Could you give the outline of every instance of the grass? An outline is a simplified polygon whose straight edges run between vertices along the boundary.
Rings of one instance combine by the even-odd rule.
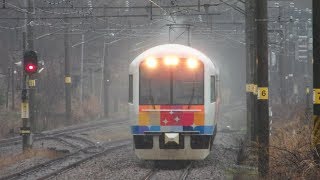
[[[21,122],[20,113],[19,113],[16,111],[7,110],[4,108],[0,108],[1,109],[0,112],[0,138],[3,138],[7,137],[12,136],[15,134],[13,133],[18,133]]]
[[[34,157],[41,158],[45,158],[52,159],[60,157],[64,155],[62,152],[58,152],[53,150],[43,149],[33,149],[26,152],[17,154],[16,154],[13,156],[8,156],[0,157],[0,169],[7,168],[5,167],[9,167],[12,165],[25,160],[30,159]]]
[[[270,147],[269,151],[270,163],[269,165],[270,169],[270,177],[278,179],[278,178],[293,179],[320,179],[320,173],[319,164],[316,164],[313,158],[313,149],[311,145],[311,138],[312,128],[311,123],[306,125],[305,117],[303,112],[297,112],[295,115],[287,119],[284,119],[277,123],[273,125],[274,129],[270,138]]]

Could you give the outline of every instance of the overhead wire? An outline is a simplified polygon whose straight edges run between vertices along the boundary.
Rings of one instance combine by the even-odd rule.
[[[58,5],[66,2],[66,0],[62,0],[58,2],[52,2],[48,0],[45,0],[43,1],[51,5]]]
[[[46,13],[62,15],[75,14],[86,15],[86,13],[81,13],[85,11],[74,11],[66,13],[61,13],[50,11],[48,11],[37,7],[35,7],[39,10],[43,12],[47,12]],[[153,21],[149,23],[146,23],[137,25],[133,25],[130,27],[142,27],[151,25],[159,21]],[[108,23],[118,26],[129,26],[126,24],[121,24],[108,20]],[[105,20],[104,19],[100,17],[92,16],[94,18],[98,20],[104,21],[105,23]],[[96,7],[92,7],[92,9],[94,8]],[[131,8],[130,6],[129,9]],[[84,6],[83,8],[85,8]],[[108,8],[107,6],[106,8]],[[166,20],[165,18],[164,20]]]
[[[163,11],[165,12],[165,15],[169,13],[163,8],[156,3],[152,0],[147,0],[158,7]],[[169,14],[172,20],[172,21],[176,23],[175,19],[172,17],[171,13]]]
[[[131,28],[140,27],[150,26],[159,22],[160,21],[164,20],[166,21],[173,22],[167,19],[163,19],[165,18],[161,17],[156,20],[158,21],[152,21],[149,23],[142,24],[138,25],[134,25],[130,26]],[[117,26],[125,27],[129,27],[129,25],[124,24],[120,24],[109,20],[108,23],[113,24]],[[15,28],[10,27],[6,27],[0,26],[0,28],[8,29],[12,29],[21,28],[25,27],[27,24],[24,25],[19,27],[13,27]],[[166,12],[166,15],[168,12],[156,3],[155,2],[151,0],[150,2],[151,2],[161,9],[162,10]],[[20,12],[25,12],[26,10],[13,5],[16,9],[22,11]],[[79,12],[58,13],[61,14],[71,14],[71,13],[75,14],[80,12],[82,11],[77,11]],[[105,20],[101,17],[98,17],[92,16],[95,18],[99,20]],[[44,12],[47,10],[42,10],[44,9],[37,8],[37,10]],[[64,2],[66,1],[62,1],[60,2]],[[42,19],[44,18],[40,18],[38,19]],[[129,34],[127,35],[131,35],[133,34]],[[187,13],[189,12],[188,10]],[[64,27],[59,27],[62,28]],[[27,11],[26,13],[28,13]],[[57,14],[56,12],[55,14]],[[60,17],[59,19],[61,19]],[[93,32],[95,32],[94,30]]]
[[[85,11],[74,11],[66,13],[57,12],[49,11],[36,7],[36,9],[42,12],[54,14],[66,15],[71,14],[77,14],[88,15],[88,12],[82,13]],[[45,0],[44,2],[45,2],[51,5],[55,5],[63,3],[63,2],[68,3],[71,5],[71,8],[76,9],[76,7],[69,1],[61,1],[57,3],[53,3]],[[132,27],[138,27],[149,26],[157,22],[151,21],[153,22],[136,25],[132,25]],[[163,8],[155,2],[152,0],[149,1],[165,12],[165,14],[168,14],[168,12]],[[172,16],[173,15],[168,15],[174,20],[172,21],[171,21],[162,17],[157,19],[168,21],[174,23],[175,23],[175,21]],[[120,26],[129,26],[125,24],[120,24],[112,21],[109,21],[110,24],[112,24]],[[14,5],[11,6],[16,8],[22,12],[29,13],[26,9],[22,9]],[[38,18],[41,19],[60,19],[60,17],[55,18],[55,17],[51,18]],[[102,18],[95,16],[91,16],[99,20],[103,20]],[[90,5],[89,9],[95,8],[97,7],[93,7],[91,2],[91,7]],[[113,8],[111,7],[103,7],[106,8]],[[87,7],[81,7],[84,8],[89,8]],[[129,7],[129,9],[131,8],[133,7]],[[84,17],[82,18],[86,18],[88,17]],[[11,19],[13,18],[9,18],[7,19]],[[116,7],[119,8],[121,7]],[[81,18],[83,17],[78,17]],[[9,2],[8,4],[10,4]],[[216,5],[215,3],[214,5]],[[60,6],[59,8],[61,8]],[[65,8],[67,8],[66,6]],[[44,25],[43,23],[42,25]],[[33,13],[34,15],[34,12]]]

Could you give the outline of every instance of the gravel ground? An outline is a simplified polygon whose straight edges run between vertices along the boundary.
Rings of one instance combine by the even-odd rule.
[[[155,168],[154,171],[149,171],[151,172],[155,172],[147,179],[154,180],[162,179],[165,177],[169,179],[180,179],[185,171],[186,172],[190,173],[189,172],[187,169],[189,166],[192,167],[193,161],[157,161],[154,165],[153,167]]]
[[[46,155],[47,156],[40,156],[30,159],[26,159],[19,162],[21,163],[16,163],[11,166],[7,166],[7,167],[1,169],[1,173],[0,178],[11,174],[13,172],[17,170],[23,170],[29,167],[34,166],[38,164],[43,163],[51,159],[58,157],[58,155],[54,155],[53,152],[50,156],[48,152]],[[42,151],[44,151],[43,149]]]
[[[132,149],[132,145],[126,146],[128,147],[118,149],[108,154],[108,155],[93,159],[91,161],[81,164],[76,168],[59,175],[52,179],[112,179],[116,180],[121,179],[142,179],[155,167],[153,161],[143,161],[136,158]],[[215,144],[212,153],[203,161],[195,161],[191,169],[187,179],[224,179],[226,170],[236,162],[237,152],[234,148],[230,148],[220,144]],[[160,170],[151,178],[152,180],[163,179],[179,179],[185,167],[180,163],[169,161],[170,166],[166,166],[163,164],[155,166]]]
[[[107,154],[83,163],[74,168],[64,172],[51,179],[109,179],[113,180],[124,179],[143,179],[155,167],[153,161],[143,161],[136,158],[133,151],[132,144],[113,150]],[[226,170],[236,163],[237,153],[238,151],[239,139],[244,135],[233,133],[218,132],[214,144],[213,152],[203,161],[194,161],[187,179],[226,179]],[[130,132],[128,124],[123,124],[119,125],[115,125],[82,133],[71,135],[86,139],[100,145],[110,142],[131,138]],[[58,156],[44,156],[21,159],[3,168],[0,167],[0,177],[14,172],[18,172],[26,168],[49,160]],[[160,167],[160,171],[150,179],[178,179],[182,173],[184,168],[178,168],[173,164],[177,162],[170,162],[171,167],[166,166]],[[63,150],[66,152],[73,152],[75,148],[54,140],[42,141],[35,142],[34,147],[38,148],[58,150]],[[245,111],[239,111],[228,113],[228,118],[224,121],[219,122],[218,128],[225,128],[236,121],[238,129],[242,129],[243,120]],[[0,160],[6,156],[11,155],[16,155],[21,153],[21,145],[0,149]],[[82,145],[76,144],[82,147]]]
[[[220,145],[215,145],[212,152],[210,154],[204,161],[195,161],[193,166],[187,178],[188,179],[225,179],[226,175],[226,169],[228,169],[231,165],[235,164],[236,159],[237,155],[237,151],[235,151],[231,149],[227,149],[224,147]]]
[[[14,172],[18,172],[28,168],[35,165],[43,163],[49,160],[57,158],[63,155],[64,153],[62,152],[71,152],[73,149],[60,142],[52,140],[48,140],[46,141],[38,141],[34,143],[33,148],[34,151],[29,152],[29,153],[24,154],[23,155],[21,146],[10,146],[12,153],[9,154],[11,155],[1,156],[0,158],[0,178],[8,175],[13,173]],[[2,163],[3,165],[2,167],[1,165]]]
[[[79,134],[78,136],[85,138],[93,142],[99,143],[116,141],[126,139],[131,138],[130,128],[129,128],[128,124],[120,124],[122,125],[116,125],[111,127],[113,128],[108,127],[94,130],[88,131],[89,132]]]
[[[71,179],[106,179],[110,180],[129,179],[141,179],[151,170],[150,167],[152,167],[152,163],[147,163],[145,164],[134,156],[132,149],[132,144],[131,144],[123,148],[120,148],[112,152],[107,155],[102,157],[96,158],[88,162],[82,164],[76,168],[57,176],[52,179],[66,179],[64,180]]]
[[[9,156],[15,154],[21,153],[22,151],[22,145],[20,144],[16,144],[18,145],[15,145],[3,147],[0,148],[0,158],[5,156]]]
[[[76,168],[59,175],[52,179],[109,179],[113,180],[124,179],[144,179],[146,175],[156,167],[159,169],[151,179],[155,180],[160,179],[179,179],[184,169],[184,168],[178,168],[177,162],[169,162],[167,166],[162,164],[160,167],[154,165],[153,161],[144,161],[137,159],[133,152],[132,147],[128,145],[128,147],[119,149],[108,154],[108,155],[97,158],[80,165]],[[193,165],[188,175],[187,179],[226,179],[228,169],[233,166],[236,162],[238,152],[239,140],[244,134],[230,133],[218,133],[215,141],[213,150],[209,156],[203,161],[194,161]],[[97,136],[87,135],[89,139],[106,141],[110,141],[109,137],[101,136],[101,132],[103,135],[103,130],[97,130]],[[113,137],[117,138],[130,136],[131,135],[124,132],[121,126],[118,132],[117,129]],[[239,121],[239,119],[233,119],[232,117],[225,121],[219,122],[219,127],[225,127],[230,124],[235,120]],[[243,115],[244,111],[230,113],[229,116],[233,116],[241,114],[241,117],[245,117]],[[239,124],[243,124],[242,122],[238,122]],[[243,127],[238,126],[239,129]],[[114,139],[111,138],[112,142]]]
[[[20,144],[0,148],[0,178],[9,175],[13,173],[19,172],[31,167],[45,162],[59,157],[61,156],[61,152],[67,153],[70,152],[74,152],[78,148],[88,147],[89,143],[80,139],[76,139],[72,140],[72,136],[80,137],[87,140],[97,144],[102,144],[109,141],[113,141],[123,139],[128,139],[129,135],[127,128],[127,124],[124,125],[114,125],[95,130],[91,130],[85,133],[78,134],[74,134],[71,136],[61,137],[66,143],[61,142],[56,139],[43,140],[35,141],[33,145],[33,149],[37,152],[44,152],[51,151],[54,153],[41,153],[41,155],[38,153],[33,153],[23,154],[22,149],[22,145]],[[126,128],[121,128],[121,126],[125,126]],[[72,146],[67,143],[73,143]],[[122,133],[126,131],[128,133]]]

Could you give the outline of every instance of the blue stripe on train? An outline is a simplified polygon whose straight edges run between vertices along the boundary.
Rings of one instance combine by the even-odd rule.
[[[174,132],[193,131],[197,131],[201,134],[207,134],[212,135],[214,130],[214,126],[197,126],[193,128],[192,126],[131,126],[131,133],[134,134],[144,134],[145,131],[162,132]]]

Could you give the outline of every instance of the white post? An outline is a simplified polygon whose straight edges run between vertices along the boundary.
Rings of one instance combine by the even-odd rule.
[[[106,41],[106,36],[104,36],[103,52],[103,54],[101,62],[101,77],[100,92],[100,104],[102,104],[103,94],[104,89],[103,86],[104,88],[103,82],[104,84],[104,63],[105,57]]]
[[[82,105],[83,99],[83,67],[84,69],[83,65],[84,61],[83,63],[84,59],[84,34],[82,34],[82,38],[81,53],[81,64],[80,79],[80,101]]]

